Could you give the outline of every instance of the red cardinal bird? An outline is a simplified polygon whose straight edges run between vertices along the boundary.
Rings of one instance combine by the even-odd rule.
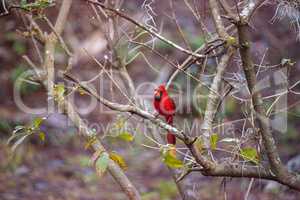
[[[173,118],[175,114],[176,107],[174,102],[172,98],[171,99],[164,85],[160,85],[159,87],[155,89],[154,98],[154,106],[157,112],[161,115],[165,117],[167,123],[171,125],[173,124]],[[175,135],[169,132],[167,134],[167,143],[175,145],[176,143],[176,139]]]

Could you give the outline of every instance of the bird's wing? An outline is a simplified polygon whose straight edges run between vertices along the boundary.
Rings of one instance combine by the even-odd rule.
[[[170,99],[170,103],[172,110],[176,111],[174,110],[176,110],[176,105],[173,99],[171,97]]]
[[[173,99],[169,97],[164,104],[165,109],[166,109],[169,113],[170,111],[172,116],[174,114],[176,109],[176,105]]]

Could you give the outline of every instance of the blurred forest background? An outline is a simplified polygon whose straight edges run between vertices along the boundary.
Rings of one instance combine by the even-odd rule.
[[[100,200],[122,199],[126,198],[109,174],[98,178],[90,165],[90,152],[84,148],[85,144],[84,140],[74,136],[78,133],[76,128],[69,125],[65,116],[60,114],[52,114],[41,126],[46,135],[44,142],[37,136],[31,137],[17,149],[13,155],[7,142],[15,126],[30,123],[35,116],[23,112],[15,105],[13,91],[15,80],[29,67],[22,58],[23,54],[31,55],[35,54],[32,42],[23,37],[17,30],[23,31],[24,21],[18,11],[14,10],[11,14],[0,17],[0,125],[0,200],[30,199],[35,200]],[[176,186],[171,177],[168,170],[160,160],[159,152],[142,146],[141,143],[147,143],[147,139],[141,134],[135,134],[135,140],[129,143],[110,139],[102,140],[109,149],[117,152],[125,158],[128,167],[126,173],[141,192],[144,200],[154,200],[159,199],[166,200],[180,199]],[[273,65],[280,63],[283,58],[291,59],[297,64],[291,69],[289,77],[292,83],[299,79],[300,63],[300,54],[299,41],[296,41],[296,34],[286,19],[270,23],[276,8],[273,4],[259,9],[253,18],[251,25],[253,29],[251,33],[253,55],[258,62],[265,53],[264,64]],[[92,78],[94,74],[99,73],[99,69],[80,49],[85,48],[96,57],[102,58],[106,49],[105,39],[94,19],[92,10],[84,1],[75,0],[63,35],[65,42],[73,49],[76,59],[72,70],[72,74],[79,74],[84,79]],[[202,176],[198,173],[194,173],[184,180],[188,186],[188,191],[201,199],[211,200],[216,199],[243,199],[249,183],[249,179],[226,179],[226,191],[223,186],[223,178],[211,178]],[[284,134],[276,134],[279,145],[279,150],[284,162],[298,155],[300,151],[300,125],[299,121],[300,113],[300,106],[296,97],[291,95],[288,99],[289,105],[294,105],[292,109],[288,111],[288,131]],[[138,58],[129,65],[128,69],[136,84],[149,81],[159,84],[175,70],[169,66],[157,56],[145,53],[152,65],[156,67],[160,73],[148,67],[140,67],[147,65],[143,58]],[[176,16],[192,49],[199,47],[204,41],[196,20],[182,1],[174,1],[173,5],[176,9]],[[157,1],[152,4],[156,26],[163,34],[179,44],[184,44],[171,18],[172,14],[169,1]],[[255,181],[251,191],[249,199],[300,199],[300,194],[290,190],[266,189],[267,181]],[[46,106],[47,93],[40,85],[24,84],[20,89],[24,102],[32,107],[41,107]],[[104,126],[117,120],[115,114],[105,114],[96,109],[92,112],[82,115],[90,124],[97,123]],[[144,0],[129,0],[124,2],[122,10],[136,19],[143,19],[145,12],[143,6]],[[185,60],[185,55],[180,54],[157,40],[156,49],[169,58],[180,61]],[[234,119],[239,117],[240,113],[236,111],[239,105],[233,100],[226,103],[225,107],[226,119]],[[205,2],[195,1],[195,6],[204,17],[209,12]],[[90,97],[78,96],[75,104],[84,111],[85,106]],[[64,54],[56,54],[56,64],[58,68],[64,68],[66,64]],[[46,13],[50,20],[54,20],[59,6],[48,8]],[[208,17],[204,19],[208,29],[212,26],[212,22]],[[185,76],[181,75],[176,81],[180,83]],[[148,88],[147,93],[151,96],[153,91]],[[176,116],[176,120],[186,116]],[[104,130],[99,130],[101,135]]]

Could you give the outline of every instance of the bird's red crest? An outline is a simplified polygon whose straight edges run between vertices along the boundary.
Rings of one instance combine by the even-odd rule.
[[[155,89],[158,91],[166,91],[165,85],[163,84],[161,85],[160,85]]]

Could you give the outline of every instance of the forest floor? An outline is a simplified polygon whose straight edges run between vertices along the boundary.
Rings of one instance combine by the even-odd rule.
[[[99,178],[96,174],[90,163],[90,153],[82,148],[74,148],[80,144],[72,142],[66,145],[54,145],[42,144],[34,140],[21,145],[13,156],[10,149],[6,144],[5,140],[1,140],[0,149],[0,200],[7,200],[80,200],[122,200],[126,198],[118,186],[113,180],[109,174],[105,174],[103,177]],[[159,160],[159,156],[155,152],[141,151],[135,159],[129,159],[129,154],[132,154],[133,149],[129,149],[129,151],[122,154],[126,160],[128,167],[126,173],[142,194],[144,200],[167,200],[180,199],[176,186],[165,167]],[[250,179],[226,179],[225,188],[223,178],[212,178],[204,177],[198,174],[192,174],[184,181],[188,192],[192,192],[195,199],[204,200],[217,200],[226,199],[235,200],[244,199],[249,183]],[[282,199],[295,200],[300,198],[300,194],[286,189],[282,190],[266,191],[264,189],[266,181],[255,180],[251,188],[248,199],[266,200],[271,199]]]

